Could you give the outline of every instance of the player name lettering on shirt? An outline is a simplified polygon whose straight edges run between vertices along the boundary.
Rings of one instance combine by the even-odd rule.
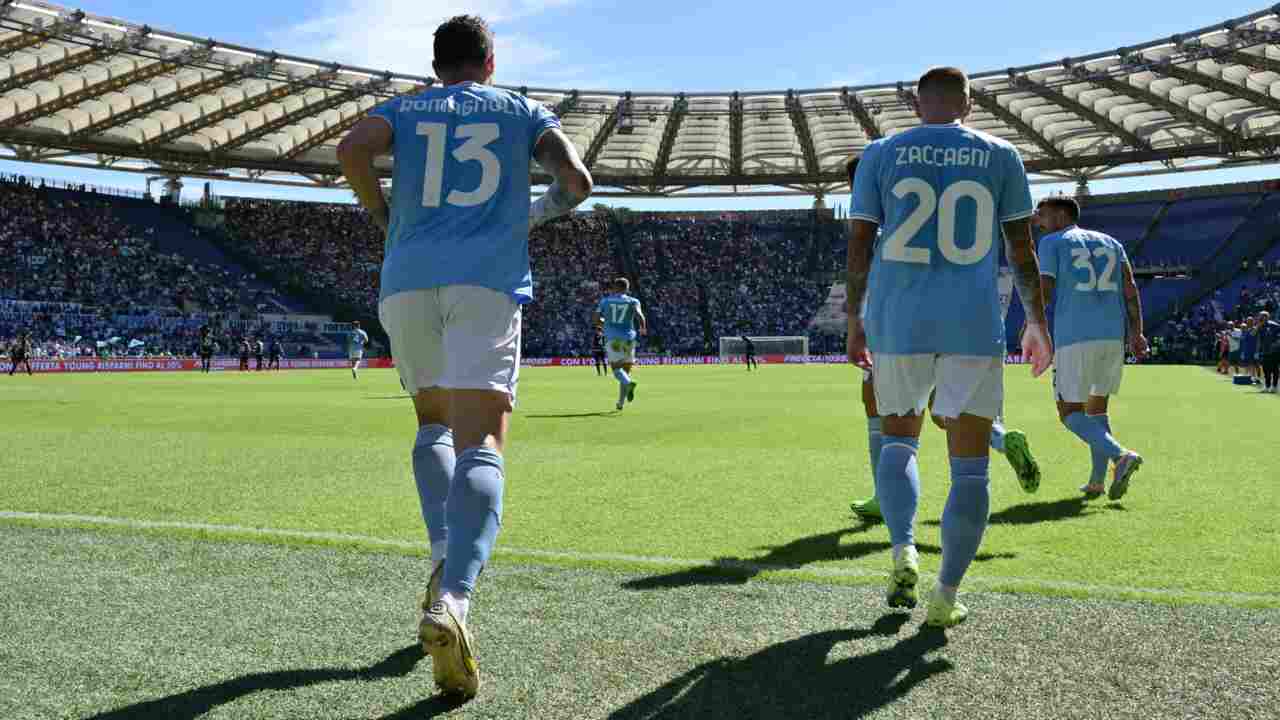
[[[506,98],[470,99],[459,100],[453,97],[431,99],[407,98],[401,100],[399,112],[427,112],[456,114],[464,117],[481,112],[500,113],[516,116],[521,114],[515,104]]]
[[[912,145],[896,148],[897,154],[896,162],[897,166],[916,164],[944,167],[963,167],[967,166],[983,168],[989,167],[992,151],[973,148],[960,148],[925,145]]]

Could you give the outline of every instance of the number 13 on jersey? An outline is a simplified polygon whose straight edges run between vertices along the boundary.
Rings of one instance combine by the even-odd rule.
[[[471,207],[483,204],[491,199],[498,190],[502,172],[500,159],[487,146],[500,138],[500,126],[495,123],[460,124],[455,130],[454,137],[465,141],[450,154],[459,162],[479,162],[482,171],[480,183],[475,189],[467,191],[451,190],[444,201],[451,205],[459,207]],[[423,207],[432,208],[440,207],[443,193],[445,164],[445,154],[448,126],[443,123],[417,122],[415,134],[427,137],[427,152],[422,201]]]

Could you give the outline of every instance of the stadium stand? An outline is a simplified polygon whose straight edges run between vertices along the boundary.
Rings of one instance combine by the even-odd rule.
[[[343,341],[342,327],[318,323],[270,324],[266,314],[319,309],[358,319],[375,318],[383,240],[355,206],[232,198],[216,211],[224,231],[201,230],[193,212],[137,198],[53,187],[18,178],[0,180],[0,239],[17,250],[0,256],[0,344],[25,327],[34,331],[41,355],[97,352],[96,342],[116,337],[145,343],[133,352],[190,354],[199,326],[212,320],[225,353],[244,335],[281,338],[291,354],[336,351]],[[640,346],[648,353],[679,355],[713,353],[717,337],[732,335],[809,335],[812,353],[842,352],[844,337],[809,327],[832,283],[842,280],[845,228],[829,212],[637,213],[599,209],[547,224],[530,237],[537,300],[525,311],[525,356],[580,356],[589,353],[595,305],[608,279],[625,274],[645,306],[651,330]],[[1150,334],[1163,361],[1206,361],[1213,358],[1213,338],[1221,321],[1280,305],[1280,250],[1275,229],[1280,226],[1280,193],[1266,183],[1084,199],[1082,224],[1118,236],[1133,253]],[[1016,350],[1022,308],[1014,302],[1008,321],[1010,350]],[[110,345],[106,351],[125,352],[123,345]]]

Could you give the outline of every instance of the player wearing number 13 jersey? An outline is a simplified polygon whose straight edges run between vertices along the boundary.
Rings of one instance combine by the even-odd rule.
[[[389,101],[355,125],[338,149],[343,172],[372,218],[387,233],[379,310],[403,384],[414,398],[419,427],[411,457],[433,563],[419,625],[419,637],[432,659],[436,683],[444,692],[471,698],[479,688],[479,673],[467,623],[471,592],[495,544],[501,522],[505,468],[502,454],[514,401],[520,358],[521,306],[533,299],[527,234],[532,226],[568,212],[590,195],[592,179],[552,113],[534,100],[490,85],[495,68],[493,35],[479,17],[458,15],[435,30],[433,68],[443,85]],[[386,206],[373,166],[375,156],[390,152],[394,159],[392,206]],[[531,167],[534,159],[554,180],[544,196],[530,205]]]
[[[1002,412],[1004,327],[997,282],[998,244],[1006,239],[1009,260],[1028,321],[1023,347],[1037,375],[1047,369],[1050,355],[1038,269],[1028,221],[1034,209],[1021,157],[1010,143],[962,125],[972,106],[967,75],[955,68],[934,68],[922,76],[917,87],[918,112],[924,125],[869,144],[858,164],[853,185],[848,280],[850,304],[849,353],[851,361],[867,366],[872,351],[874,393],[882,425],[882,447],[875,477],[881,512],[890,533],[895,561],[886,596],[891,607],[915,607],[919,569],[913,530],[919,495],[917,454],[925,407],[936,388],[933,414],[945,420],[951,459],[952,486],[941,522],[943,555],[938,584],[929,597],[928,623],[944,627],[964,621],[968,611],[956,601],[956,590],[980,546],[989,513],[989,442],[993,419]],[[859,319],[865,296],[865,321]]]
[[[1126,335],[1135,356],[1142,357],[1147,351],[1138,290],[1124,246],[1110,236],[1078,227],[1079,205],[1070,197],[1053,197],[1042,200],[1036,211],[1036,223],[1048,233],[1040,239],[1039,254],[1046,296],[1051,299],[1056,350],[1054,384],[1060,418],[1066,427],[1090,447],[1094,465],[1090,481],[1080,489],[1088,499],[1098,498],[1105,490],[1112,500],[1124,496],[1132,477],[1142,464],[1141,456],[1125,449],[1113,438],[1108,413],[1109,396],[1118,393],[1125,360]],[[1116,464],[1110,488],[1103,484],[1111,462]]]

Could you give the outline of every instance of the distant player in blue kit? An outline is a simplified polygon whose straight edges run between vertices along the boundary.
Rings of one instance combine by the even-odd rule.
[[[932,68],[918,82],[918,113],[925,124],[869,144],[856,169],[850,215],[853,221],[848,245],[849,359],[868,369],[874,356],[873,387],[882,426],[882,447],[876,475],[877,494],[893,547],[893,568],[886,596],[890,607],[915,607],[919,570],[913,532],[919,494],[917,454],[924,412],[936,387],[934,413],[945,420],[953,483],[941,522],[943,556],[937,585],[929,595],[927,623],[945,628],[964,621],[969,611],[957,600],[957,589],[979,548],[989,514],[989,444],[993,420],[1002,411],[1005,334],[997,285],[998,243],[1004,242],[1028,322],[1022,346],[1036,376],[1048,369],[1052,352],[1046,329],[1039,274],[1029,222],[1033,209],[1023,162],[1012,144],[960,124],[972,108],[967,75],[955,68]]]
[[[601,299],[597,308],[597,323],[603,328],[607,358],[614,376],[619,381],[619,393],[616,410],[624,410],[625,404],[634,400],[637,383],[631,378],[635,357],[637,327],[640,335],[647,334],[647,323],[639,300],[629,295],[630,283],[625,277],[619,277],[610,284],[610,293]]]
[[[1125,362],[1126,336],[1132,353],[1141,360],[1147,352],[1139,294],[1129,259],[1122,245],[1108,234],[1078,228],[1079,204],[1071,197],[1050,197],[1040,201],[1034,220],[1046,233],[1039,241],[1039,257],[1045,296],[1051,304],[1056,348],[1054,386],[1060,419],[1066,427],[1090,447],[1094,461],[1091,479],[1080,490],[1091,500],[1105,493],[1114,501],[1124,496],[1132,478],[1144,461],[1138,454],[1123,448],[1112,435],[1108,411],[1109,396],[1118,393]],[[1109,464],[1114,462],[1114,475],[1109,489],[1104,483]]]
[[[348,347],[347,347],[351,373],[354,379],[358,378],[357,374],[360,362],[363,358],[365,346],[369,343],[369,338],[366,332],[362,329],[359,321],[352,322],[352,330],[348,335]]]
[[[432,659],[436,685],[448,694],[473,698],[481,685],[474,645],[467,623],[471,594],[496,542],[502,519],[505,472],[503,453],[516,394],[520,362],[522,306],[534,299],[528,240],[530,228],[571,211],[591,194],[592,179],[554,114],[537,101],[490,85],[495,66],[493,35],[482,18],[458,15],[442,24],[434,34],[434,69],[442,84],[415,95],[391,99],[357,123],[338,149],[343,171],[364,206],[387,235],[379,311],[402,382],[414,401],[419,427],[412,453],[413,467],[431,550],[432,569],[421,611],[419,638]],[[376,156],[390,152],[394,158],[393,193],[389,210],[372,164]],[[555,180],[543,196],[530,204],[531,168],[533,160]]]

